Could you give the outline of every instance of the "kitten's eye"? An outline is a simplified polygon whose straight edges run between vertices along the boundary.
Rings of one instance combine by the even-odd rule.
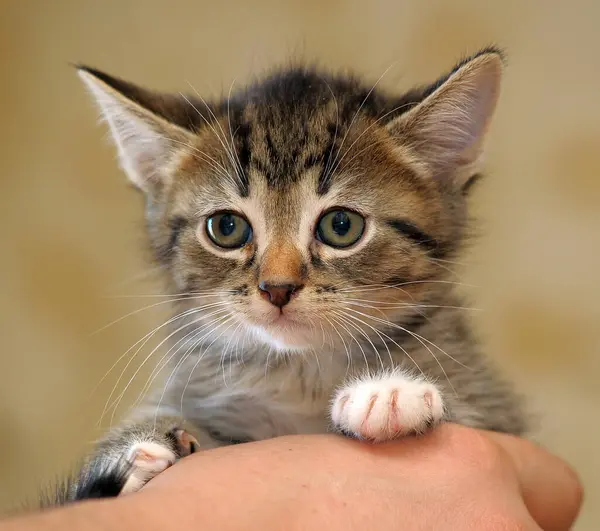
[[[233,249],[242,247],[250,241],[252,237],[252,229],[250,225],[244,218],[237,214],[230,212],[223,212],[209,217],[206,221],[206,230],[209,237],[217,246],[228,249]]]
[[[363,235],[365,224],[364,218],[355,212],[344,210],[332,210],[321,217],[317,225],[316,234],[318,240],[330,246],[337,248],[346,248],[356,243]]]

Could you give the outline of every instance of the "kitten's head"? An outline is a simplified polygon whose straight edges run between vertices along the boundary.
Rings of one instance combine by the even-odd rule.
[[[207,103],[199,96],[157,94],[83,66],[78,71],[99,103],[117,145],[121,164],[131,181],[146,194],[149,235],[158,259],[169,271],[174,290],[191,295],[186,303],[206,322],[228,323],[226,336],[242,327],[263,342],[285,351],[321,346],[326,337],[372,336],[388,322],[403,324],[422,312],[422,305],[444,286],[444,261],[459,247],[465,216],[465,191],[476,172],[484,139],[498,96],[503,61],[497,50],[487,49],[462,62],[434,84],[394,97],[346,76],[332,76],[308,69],[283,70],[216,103]]]

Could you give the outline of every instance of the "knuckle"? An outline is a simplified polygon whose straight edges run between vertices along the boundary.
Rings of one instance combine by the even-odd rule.
[[[488,474],[503,469],[505,464],[505,457],[494,442],[481,431],[461,426],[457,426],[452,429],[448,436],[447,449],[457,461],[461,468],[474,469],[482,473]]]

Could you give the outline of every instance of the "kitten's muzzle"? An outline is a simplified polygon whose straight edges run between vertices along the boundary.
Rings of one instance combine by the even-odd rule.
[[[271,284],[264,281],[259,283],[259,290],[262,296],[275,306],[279,308],[282,308],[289,303],[293,296],[295,295],[303,288],[303,284]]]

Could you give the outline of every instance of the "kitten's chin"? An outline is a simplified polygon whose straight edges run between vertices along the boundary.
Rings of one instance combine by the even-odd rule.
[[[251,325],[252,330],[258,339],[267,345],[281,352],[301,352],[311,348],[315,340],[314,329],[301,325],[297,325],[285,327],[275,325],[261,326]]]

